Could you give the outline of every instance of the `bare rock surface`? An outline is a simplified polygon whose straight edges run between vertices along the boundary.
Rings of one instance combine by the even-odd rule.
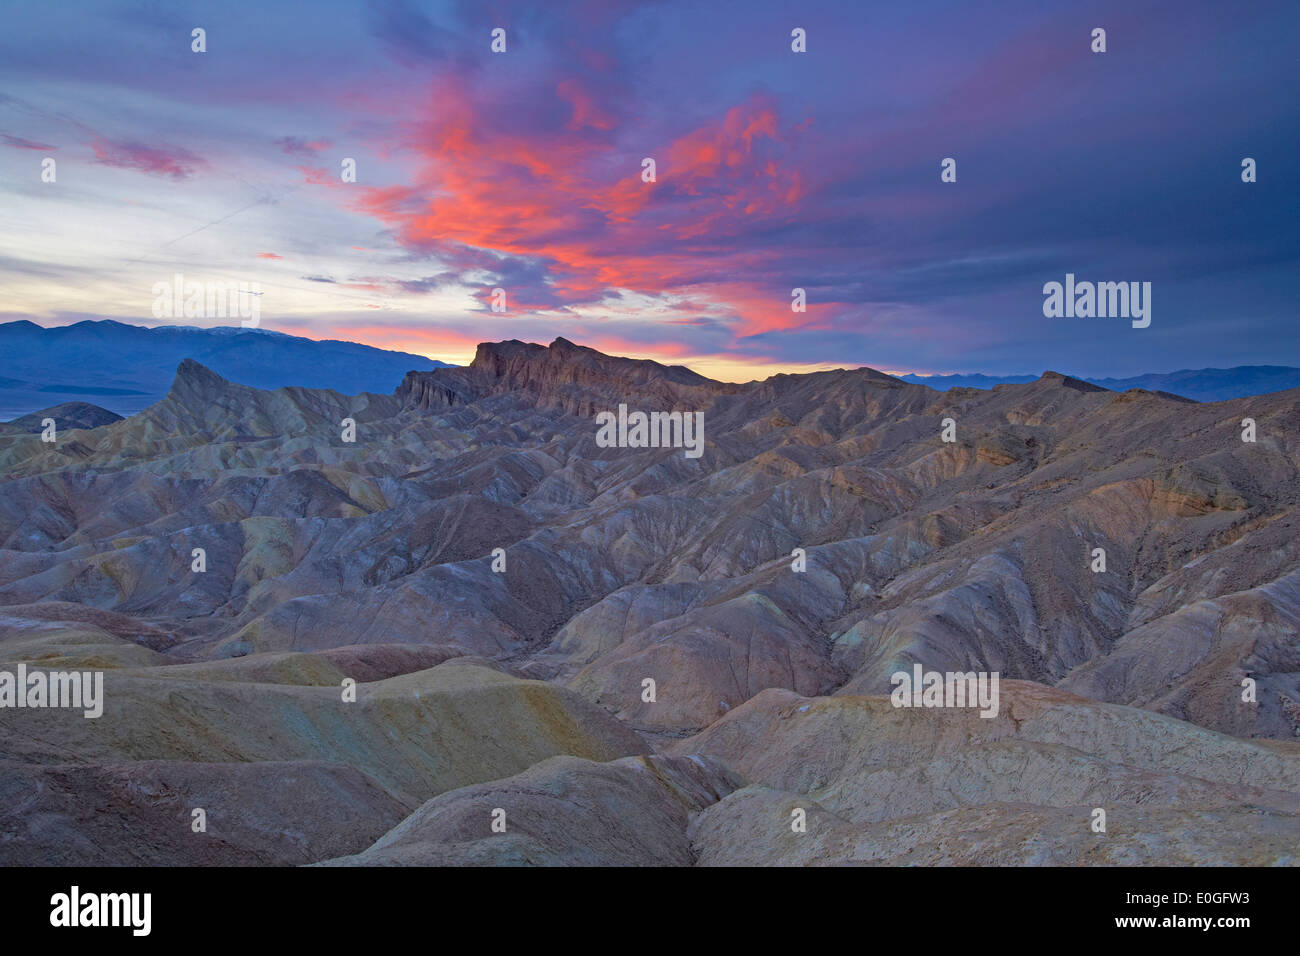
[[[769,689],[695,737],[674,744],[669,750],[718,761],[750,782],[695,817],[690,835],[701,865],[847,863],[942,865],[1161,864],[1294,865],[1300,832],[1300,744],[1237,739],[1142,710],[1090,701],[1039,685],[1015,682],[1002,686],[1003,712],[993,719],[958,710],[896,708],[884,697],[809,698]],[[796,809],[806,814],[806,831],[796,832],[791,825]],[[1092,829],[1096,809],[1105,811],[1105,832]]]
[[[0,863],[9,867],[37,862],[62,866],[301,865],[363,848],[411,810],[365,774],[351,767],[314,761],[215,763],[184,761],[144,761],[105,766],[16,764],[6,761],[0,767]],[[202,830],[196,830],[195,810],[202,810]]]
[[[344,702],[341,688],[155,676],[152,670],[106,672],[104,684],[104,713],[90,720],[77,709],[0,709],[0,757],[28,763],[122,764],[146,760],[188,761],[218,763],[315,760],[349,765],[365,772],[398,799],[408,803],[460,786],[516,773],[551,755],[570,754],[604,761],[649,750],[639,737],[608,715],[563,688],[513,678],[486,667],[454,659],[438,667],[356,686],[356,703]]]
[[[600,764],[571,757],[553,757],[516,776],[451,792],[430,800],[362,853],[329,862],[333,865],[546,865],[619,866],[692,865],[696,858],[686,834],[692,815],[734,790],[737,780],[719,765],[696,758],[631,757]],[[493,832],[494,812],[504,830]]]
[[[339,765],[363,774],[402,806],[521,774],[555,756],[605,763],[659,749],[718,760],[743,788],[805,795],[850,827],[871,827],[994,806],[1023,806],[1032,859],[1081,859],[1086,843],[1050,842],[1050,831],[1095,799],[1144,811],[1127,854],[1230,860],[1227,845],[1186,834],[1162,850],[1154,835],[1184,810],[1250,832],[1250,805],[1287,832],[1300,718],[1300,389],[1204,404],[1147,391],[1113,392],[1051,371],[1029,383],[940,392],[865,368],[720,384],[683,368],[609,356],[558,338],[553,344],[483,343],[470,367],[411,372],[392,395],[240,386],[187,358],[164,399],[125,420],[72,419],[53,444],[12,428],[0,430],[0,666],[104,670],[105,716],[91,721],[69,711],[0,709],[0,757],[23,767],[84,766],[89,774],[149,763]],[[894,671],[997,671],[1009,698],[998,719],[884,711]],[[680,447],[601,447],[595,415],[619,408],[704,415],[700,457]],[[540,833],[515,859],[566,860],[559,833]],[[902,858],[864,844],[844,858],[896,862]],[[1260,830],[1242,851],[1280,860]],[[499,849],[471,834],[467,858],[491,858]],[[733,797],[694,810],[723,824]],[[692,860],[730,859],[727,848],[691,846]],[[780,721],[764,709],[798,702],[810,710]],[[952,847],[953,859],[988,859],[985,849]],[[355,705],[339,698],[347,678],[358,682]],[[1256,442],[1241,441],[1245,418],[1255,421]]]

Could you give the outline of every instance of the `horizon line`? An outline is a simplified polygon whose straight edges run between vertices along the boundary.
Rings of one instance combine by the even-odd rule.
[[[980,377],[991,379],[1022,377],[1036,380],[1052,372],[1085,381],[1106,380],[1122,381],[1153,375],[1174,375],[1186,372],[1234,371],[1240,369],[1294,369],[1298,367],[1265,363],[1246,363],[1228,366],[1184,367],[1165,371],[1147,370],[1130,376],[1111,373],[1103,375],[1065,372],[1051,367],[1037,373],[1027,371],[996,373],[985,371],[908,371],[880,368],[863,363],[852,364],[767,362],[736,358],[725,354],[690,356],[684,361],[653,353],[612,352],[576,341],[567,336],[556,334],[553,338],[612,357],[651,362],[667,367],[683,368],[715,381],[737,384],[765,381],[774,376],[866,369],[902,379],[906,376],[929,379],[960,377]],[[415,348],[393,348],[357,339],[307,333],[297,326],[295,331],[237,325],[199,325],[161,322],[151,325],[143,321],[126,321],[119,317],[82,318],[72,322],[46,324],[22,313],[20,318],[0,320],[0,327],[26,323],[45,331],[87,324],[109,323],[149,331],[164,329],[211,332],[223,329],[238,333],[266,333],[321,343],[333,342],[364,347],[387,353],[417,356],[452,367],[468,367],[473,359],[458,361]],[[768,374],[749,378],[725,377],[700,371],[700,367],[761,370]],[[473,346],[515,341],[547,348],[551,343],[527,339],[482,339]]]

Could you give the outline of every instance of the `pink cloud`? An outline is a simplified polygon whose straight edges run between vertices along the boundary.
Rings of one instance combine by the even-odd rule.
[[[276,142],[286,154],[301,157],[310,157],[330,147],[331,143],[325,140],[305,140],[297,137],[288,136],[279,138]]]
[[[0,134],[4,141],[13,148],[45,152],[56,151],[57,147],[6,134]]]
[[[341,194],[352,208],[394,229],[400,244],[425,251],[492,250],[495,254],[544,260],[552,281],[546,293],[569,305],[599,301],[609,289],[627,289],[647,294],[694,292],[712,300],[750,332],[800,325],[805,319],[790,313],[788,291],[778,296],[765,288],[779,249],[748,249],[735,238],[788,221],[808,190],[772,99],[757,94],[674,139],[645,145],[644,154],[659,157],[656,183],[641,179],[641,152],[625,156],[603,131],[613,122],[592,93],[573,80],[562,81],[551,95],[567,106],[570,119],[563,131],[544,133],[514,125],[493,125],[460,79],[448,79],[428,103],[425,121],[414,126],[408,148],[418,165],[408,184],[356,188]],[[542,304],[527,301],[527,291],[514,288],[510,304],[523,311]],[[755,276],[748,288],[744,279],[717,282],[716,275]],[[309,168],[301,168],[309,182],[327,184]],[[762,304],[761,317],[743,307]]]
[[[91,144],[96,156],[95,163],[116,168],[131,169],[150,174],[162,175],[175,179],[184,179],[192,176],[196,169],[206,167],[207,163],[200,157],[180,147],[161,148],[134,143],[114,141],[98,135]]]

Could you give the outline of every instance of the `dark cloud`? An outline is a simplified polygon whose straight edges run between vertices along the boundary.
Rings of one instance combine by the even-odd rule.
[[[6,144],[14,148],[27,150],[51,152],[57,150],[56,146],[41,143],[14,136],[8,134],[0,133],[0,139],[3,139]]]
[[[23,114],[2,141],[15,149],[52,149],[43,143],[89,143],[96,163],[168,179],[216,205],[252,153],[285,176],[288,165],[320,172],[256,225],[282,232],[250,239],[250,248],[302,249],[281,239],[295,234],[323,255],[365,242],[372,260],[313,263],[319,272],[375,279],[302,278],[414,296],[465,287],[466,335],[486,319],[482,296],[496,286],[507,290],[513,318],[487,320],[504,335],[523,313],[549,310],[556,335],[608,334],[577,316],[604,309],[626,343],[781,361],[862,363],[929,370],[1037,371],[1070,358],[1077,373],[1107,374],[1214,363],[1224,348],[1300,365],[1291,284],[1300,255],[1300,116],[1294,108],[1300,7],[1279,1],[1244,4],[1228,18],[1209,5],[1158,0],[1104,1],[1087,12],[1022,0],[975,8],[928,1],[885,7],[837,2],[723,4],[606,2],[322,2],[308,14],[240,1],[211,8],[208,55],[188,53],[188,22],[170,4],[97,6],[72,0],[57,30],[36,6],[16,11],[0,44],[1,105]],[[1096,279],[1153,281],[1154,324],[1142,332],[1043,320],[1040,287],[1068,271]],[[81,116],[76,96],[56,105],[57,90],[77,84],[115,103],[104,116]],[[1087,44],[1093,20],[1109,25],[1110,53],[1093,55]],[[337,156],[360,157],[361,182],[339,184]],[[636,177],[642,156],[657,158],[660,181],[644,191]],[[789,52],[791,17],[809,30],[809,53]],[[488,53],[489,30],[509,29],[509,54]],[[788,308],[791,287],[807,289],[809,312],[795,316]],[[419,263],[411,278],[385,277],[382,262]],[[1259,182],[1240,182],[1241,157],[1259,161]],[[939,161],[957,159],[957,183],[940,183]]]

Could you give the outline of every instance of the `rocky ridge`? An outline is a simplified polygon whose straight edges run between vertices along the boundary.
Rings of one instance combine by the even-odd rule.
[[[549,347],[512,342],[481,345],[472,366],[410,373],[392,396],[238,386],[187,360],[165,399],[134,416],[40,442],[39,435],[0,433],[0,665],[106,669],[106,716],[0,709],[0,754],[19,805],[0,834],[7,860],[58,862],[58,846],[77,839],[111,859],[122,838],[71,807],[157,786],[176,797],[122,811],[128,827],[183,816],[191,797],[235,807],[290,772],[304,794],[351,807],[288,848],[254,835],[288,825],[294,804],[270,802],[251,831],[226,823],[224,850],[164,838],[139,861],[641,863],[1293,862],[1300,742],[1300,558],[1294,524],[1300,496],[1300,390],[1203,405],[1144,391],[1116,393],[1051,372],[1028,384],[939,392],[866,369],[779,376],[745,385],[712,382],[685,369],[603,355],[559,339]],[[937,671],[998,671],[1004,680],[1001,717],[889,707],[890,673],[918,664]],[[705,453],[597,446],[594,415],[618,407],[704,412]],[[519,824],[508,841],[485,828],[491,809],[509,803]],[[37,812],[61,821],[44,844],[22,826]],[[1107,806],[1114,828],[1100,841],[1087,825],[1092,807]],[[808,812],[808,834],[790,833],[794,805]],[[356,705],[339,699],[344,678],[359,682]],[[1258,441],[1242,442],[1242,419],[1254,419]],[[1255,681],[1257,703],[1242,701],[1244,679]]]

